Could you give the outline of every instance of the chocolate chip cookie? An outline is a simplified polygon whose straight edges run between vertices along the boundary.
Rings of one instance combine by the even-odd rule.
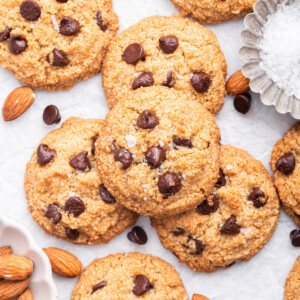
[[[184,16],[191,16],[203,23],[218,23],[234,19],[240,18],[245,16],[253,11],[253,7],[256,1],[257,0],[171,0]]]
[[[227,69],[226,61],[218,43],[217,39],[213,33],[196,22],[176,15],[169,17],[157,16],[146,18],[124,31],[112,41],[103,64],[103,85],[110,109],[121,99],[127,98],[135,91],[142,87],[157,86],[167,86],[168,88],[185,91],[188,98],[199,101],[211,112],[215,114],[222,108],[225,95],[225,81]]]
[[[140,214],[160,217],[177,214],[196,207],[211,191],[218,177],[219,167],[219,149],[220,133],[213,116],[199,103],[189,99],[185,93],[164,87],[155,87],[139,88],[131,97],[119,102],[107,116],[102,132],[97,141],[96,152],[96,159],[101,179],[110,193],[116,197],[119,203]]]
[[[137,215],[116,203],[116,199],[109,193],[102,181],[98,177],[94,154],[95,141],[101,130],[103,120],[86,120],[78,118],[69,118],[60,129],[51,132],[41,141],[28,164],[25,177],[25,189],[30,211],[34,220],[48,233],[75,243],[88,244],[106,243],[111,239],[136,222]]]
[[[277,188],[282,205],[284,209],[293,219],[296,225],[300,226],[300,122],[298,122],[284,135],[283,139],[278,141],[274,147],[273,150],[270,163],[274,174],[274,181]]]
[[[285,290],[284,299],[287,300],[299,300],[300,298],[300,256],[299,256],[296,261],[286,280]]]
[[[103,258],[94,260],[89,266],[85,268],[78,281],[72,293],[71,300],[90,299],[108,299],[112,300],[125,299],[149,299],[153,300],[170,299],[183,300],[188,298],[185,288],[178,273],[176,272],[175,268],[160,258],[135,252],[135,253],[109,255]]]
[[[177,255],[180,262],[186,262],[191,269],[200,272],[211,272],[229,267],[237,261],[247,261],[260,251],[271,237],[277,225],[280,210],[278,197],[271,177],[260,161],[256,160],[245,151],[231,146],[222,146],[221,149],[219,177],[215,184],[215,188],[205,201],[196,208],[175,218],[152,219],[152,224],[156,229],[163,245]]]
[[[14,0],[8,1],[0,0],[0,65],[12,72],[18,80],[37,88],[51,90],[61,90],[70,89],[76,82],[87,79],[100,71],[103,59],[109,43],[118,29],[118,17],[112,10],[111,0],[93,0],[89,1],[79,0],[73,1],[69,0]]]

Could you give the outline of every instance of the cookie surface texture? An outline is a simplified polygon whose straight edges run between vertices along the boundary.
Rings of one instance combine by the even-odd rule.
[[[300,256],[299,256],[296,261],[286,280],[285,291],[285,300],[299,300],[300,298]]]

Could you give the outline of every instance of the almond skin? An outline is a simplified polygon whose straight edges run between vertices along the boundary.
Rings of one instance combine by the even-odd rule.
[[[34,297],[30,289],[28,288],[16,299],[19,300],[34,300]]]
[[[5,300],[13,298],[18,296],[23,293],[24,290],[26,290],[30,282],[30,278],[27,279],[22,281],[10,281],[4,280],[0,281],[0,298],[1,300]]]
[[[35,99],[35,91],[32,89],[28,87],[19,87],[14,90],[9,94],[4,103],[2,110],[3,117],[4,121],[11,121],[17,118],[21,115],[26,111],[27,111],[34,101]]]
[[[44,248],[43,250],[49,258],[53,272],[63,277],[71,278],[75,277],[79,275],[82,269],[82,265],[78,258],[74,255],[71,253],[61,249],[55,248],[50,248],[52,247],[48,248]]]
[[[0,256],[0,278],[2,278],[8,281],[15,281],[24,280],[26,279],[32,274],[33,270],[33,265],[32,261],[28,258],[24,256],[12,254],[7,254],[9,255]]]
[[[11,254],[12,254],[12,250],[10,246],[4,246],[6,247],[1,247],[0,250],[0,256]]]
[[[249,88],[250,79],[246,78],[243,74],[241,70],[239,70],[230,77],[226,84],[226,90],[229,95],[235,95],[247,92],[248,90],[249,92],[250,86]]]
[[[196,294],[195,293],[192,297],[192,300],[208,300],[210,299],[202,295]]]

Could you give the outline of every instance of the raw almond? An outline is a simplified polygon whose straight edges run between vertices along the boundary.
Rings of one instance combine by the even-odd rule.
[[[10,246],[4,246],[6,247],[1,247],[0,250],[0,256],[6,255],[8,254],[12,254],[12,250]]]
[[[61,249],[55,248],[49,247],[51,248],[44,248],[43,250],[49,258],[53,272],[63,277],[73,278],[74,277],[78,276],[82,269],[82,265],[81,263],[76,256],[71,253]]]
[[[250,80],[244,76],[241,70],[239,70],[230,77],[226,84],[226,89],[228,94],[231,95],[235,95],[247,92],[250,89],[249,84]]]
[[[0,256],[0,277],[8,281],[13,281],[24,280],[26,279],[32,274],[33,270],[33,265],[32,261],[28,258],[24,256],[12,254],[7,254],[9,255]]]
[[[0,281],[0,298],[1,300],[5,300],[13,298],[18,296],[23,293],[24,290],[26,290],[30,282],[30,278],[27,279],[22,281],[10,281],[4,280]]]
[[[30,289],[28,288],[16,299],[19,300],[34,300],[34,297]]]
[[[208,300],[210,299],[202,295],[196,294],[195,293],[192,297],[192,300]]]
[[[2,110],[3,117],[4,121],[11,121],[17,118],[25,112],[31,106],[35,99],[35,91],[28,87],[19,87],[14,90],[9,94],[4,103]]]

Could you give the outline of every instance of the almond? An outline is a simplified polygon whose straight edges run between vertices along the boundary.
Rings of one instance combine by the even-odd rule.
[[[202,295],[196,294],[195,293],[192,297],[192,300],[208,300],[210,299]]]
[[[82,265],[78,258],[74,255],[71,253],[61,249],[55,248],[50,248],[52,247],[48,248],[44,248],[43,250],[49,258],[53,272],[63,277],[73,278],[74,277],[78,276],[82,269]]]
[[[241,70],[239,70],[230,77],[226,84],[226,89],[228,94],[231,95],[235,95],[247,92],[250,89],[249,85],[250,79],[246,78],[243,74]]]
[[[0,281],[0,298],[1,300],[5,300],[13,298],[18,296],[23,293],[24,290],[26,290],[30,282],[30,278],[27,279],[22,281],[10,281],[4,280]]]
[[[0,256],[0,278],[2,278],[8,281],[13,281],[24,280],[30,276],[32,274],[33,270],[33,265],[32,261],[28,258],[24,256],[12,254],[7,254],[9,255]]]
[[[28,87],[19,87],[14,90],[9,94],[4,103],[2,110],[3,117],[4,121],[11,121],[17,118],[21,115],[31,106],[35,99],[35,91]]]
[[[19,300],[34,300],[34,297],[30,289],[28,288],[16,299]]]
[[[1,247],[0,250],[0,256],[6,255],[8,254],[12,254],[12,250],[10,246],[4,246],[6,247]]]

